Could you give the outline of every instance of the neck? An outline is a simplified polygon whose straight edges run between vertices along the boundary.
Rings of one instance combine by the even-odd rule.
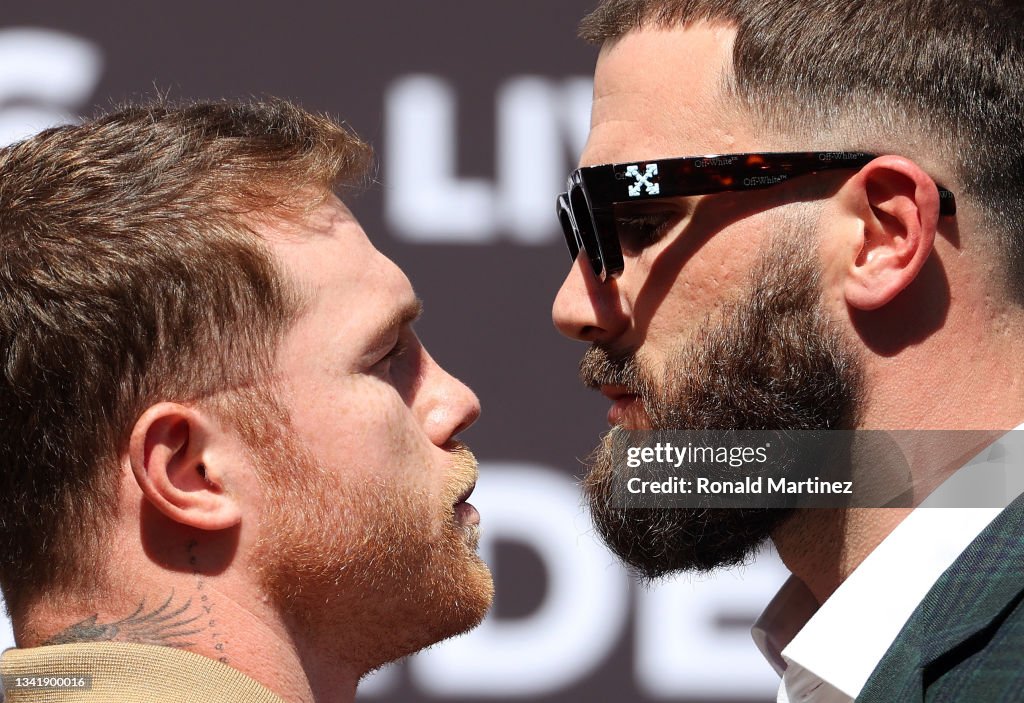
[[[839,586],[912,510],[905,508],[857,508],[853,509],[802,509],[775,531],[772,538],[780,557],[790,571],[806,585],[819,603],[824,603]]]
[[[1024,350],[1024,314],[1018,307],[998,302],[1002,297],[986,294],[986,289],[970,282],[991,280],[982,272],[972,277],[942,270],[933,263],[931,272],[887,307],[870,313],[851,311],[851,333],[863,343],[866,397],[857,430],[888,430],[905,458],[913,488],[909,505],[916,505],[985,446],[1024,421],[1024,369],[1019,362]],[[807,585],[819,602],[824,602],[909,513],[911,508],[866,508],[839,510],[801,510],[772,535],[778,551],[788,568]],[[952,306],[950,290],[960,291],[963,300]],[[943,253],[948,261],[962,260],[952,249]],[[950,248],[940,242],[937,248]]]
[[[924,413],[918,418],[917,430],[898,429],[885,434],[906,464],[912,485],[905,495],[911,507],[890,508],[868,507],[841,509],[802,509],[776,530],[772,537],[781,558],[791,572],[805,583],[819,603],[823,603],[889,534],[936,488],[987,446],[1021,422],[1024,410],[1011,406],[998,416],[990,412],[999,402],[985,404],[980,397],[974,397],[977,406],[962,402],[952,407],[985,407],[986,418],[966,416],[952,424],[947,412],[943,415]],[[905,421],[899,428],[916,426],[910,421]],[[869,424],[861,430],[878,428]],[[937,400],[936,407],[945,405]]]
[[[166,646],[187,650],[231,666],[254,679],[290,703],[351,703],[361,672],[332,655],[330,662],[323,661],[323,651],[291,634],[276,612],[256,599],[242,599],[216,576],[164,574],[162,578],[128,589],[116,589],[98,599],[55,598],[31,604],[15,622],[16,639],[20,647],[110,641]]]

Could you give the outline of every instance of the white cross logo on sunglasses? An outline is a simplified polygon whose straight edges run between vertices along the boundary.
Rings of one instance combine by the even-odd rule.
[[[641,174],[637,165],[631,165],[627,167],[626,175],[636,179],[636,183],[628,186],[628,193],[630,197],[639,197],[641,194],[641,189],[646,188],[646,195],[658,195],[660,192],[660,184],[651,182],[651,178],[658,175],[658,163],[647,164],[645,173]]]

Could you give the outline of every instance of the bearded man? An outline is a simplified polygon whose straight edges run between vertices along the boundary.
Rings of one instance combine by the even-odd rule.
[[[19,648],[4,652],[2,665],[7,701],[352,701],[359,678],[383,664],[475,626],[493,599],[490,573],[476,554],[479,516],[466,500],[476,481],[476,462],[455,437],[479,416],[474,393],[435,364],[412,329],[422,307],[403,271],[376,250],[337,193],[364,179],[370,149],[345,128],[286,102],[133,105],[75,126],[53,128],[0,151],[0,458],[0,581]]]
[[[968,469],[997,458],[1017,484],[1024,473],[1024,454],[1007,435],[991,446],[985,443],[1024,422],[1024,244],[1024,158],[1019,147],[1024,131],[1024,12],[1014,3],[787,0],[605,0],[581,25],[581,36],[599,46],[590,137],[557,208],[574,263],[554,302],[553,319],[562,334],[591,344],[581,366],[583,382],[609,397],[611,435],[596,453],[585,485],[596,524],[611,548],[643,577],[741,564],[770,538],[793,575],[754,628],[755,639],[781,677],[779,701],[1022,700],[1024,637],[1024,504],[1014,489],[981,508],[928,509],[938,495],[956,496]],[[818,510],[629,508],[615,501],[614,485],[624,469],[611,448],[622,431],[647,430],[944,430],[943,441],[915,439],[908,455],[911,507]]]

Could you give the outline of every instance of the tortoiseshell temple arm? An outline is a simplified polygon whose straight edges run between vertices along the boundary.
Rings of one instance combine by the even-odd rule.
[[[754,190],[773,186],[795,177],[842,169],[859,169],[878,157],[873,154],[862,152],[785,152],[775,153],[719,155],[665,159],[643,162],[604,165],[580,169],[593,207],[604,207],[617,203],[668,197],[700,195],[731,191]],[[940,215],[956,215],[956,202],[953,193],[938,184],[940,199]]]

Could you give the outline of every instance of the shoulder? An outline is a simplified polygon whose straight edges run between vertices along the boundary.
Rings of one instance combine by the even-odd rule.
[[[1024,701],[1024,528],[1024,500],[1019,499],[999,515],[967,548],[930,590],[881,661],[862,692],[859,701],[923,700],[926,692],[929,701]]]

